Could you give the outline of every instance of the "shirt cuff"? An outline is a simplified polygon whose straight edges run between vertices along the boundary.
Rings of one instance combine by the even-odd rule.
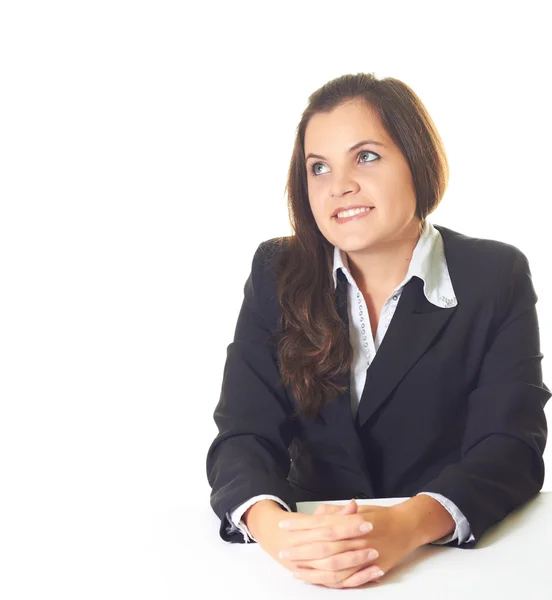
[[[287,511],[292,512],[291,509],[284,501],[277,497],[272,495],[258,495],[253,497],[233,510],[231,514],[227,511],[226,516],[230,524],[226,531],[230,534],[238,530],[243,534],[245,544],[256,540],[251,534],[247,526],[241,519],[242,516],[248,508],[260,500],[269,499],[276,501],[284,507]]]
[[[439,502],[451,515],[455,522],[456,526],[454,532],[432,542],[433,544],[442,545],[458,539],[458,545],[459,545],[465,542],[470,542],[475,539],[471,532],[470,526],[464,515],[452,501],[440,494],[428,492],[421,492],[416,495],[424,494],[430,496]]]

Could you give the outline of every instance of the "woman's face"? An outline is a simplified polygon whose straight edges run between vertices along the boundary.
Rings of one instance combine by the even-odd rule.
[[[305,133],[305,153],[309,202],[316,222],[321,232],[329,242],[347,252],[384,249],[399,240],[416,235],[420,221],[415,217],[416,199],[411,173],[405,158],[385,130],[377,114],[361,101],[353,101],[337,107],[331,113],[314,115],[307,125]],[[341,223],[333,216],[336,209],[355,206],[373,206],[374,210]],[[373,142],[357,145],[365,139]]]

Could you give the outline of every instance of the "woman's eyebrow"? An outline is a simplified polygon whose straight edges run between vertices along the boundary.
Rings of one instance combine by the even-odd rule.
[[[376,146],[386,147],[383,143],[373,140],[362,140],[351,147],[348,151],[350,153],[352,152],[361,146],[367,144],[378,145]],[[326,158],[320,155],[313,153],[309,153],[305,158],[305,161],[312,157],[321,159],[326,160]]]

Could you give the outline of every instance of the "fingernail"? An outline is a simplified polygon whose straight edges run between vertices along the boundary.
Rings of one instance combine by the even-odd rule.
[[[296,578],[300,579],[301,577],[301,573],[297,571],[293,573],[293,576]]]
[[[278,524],[279,527],[282,528],[287,528],[289,527],[290,523],[289,521],[280,521]]]
[[[373,529],[373,525],[370,523],[366,522],[362,524],[361,523],[359,530],[364,533],[371,531]]]
[[[288,558],[290,554],[288,551],[280,551],[279,554],[279,558]]]
[[[375,550],[370,550],[367,557],[368,560],[375,560],[377,557],[378,559],[379,553]]]
[[[375,579],[383,576],[384,574],[385,573],[381,570],[379,570],[375,572],[374,571],[373,578],[375,578]]]

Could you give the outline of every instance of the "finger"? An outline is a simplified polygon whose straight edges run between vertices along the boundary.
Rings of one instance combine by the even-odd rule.
[[[342,587],[341,582],[354,575],[357,569],[348,569],[344,571],[321,571],[317,569],[298,568],[293,573],[294,577],[306,582],[313,584],[317,584],[324,585],[328,587]]]
[[[373,528],[372,524],[365,521],[360,522],[356,521],[342,523],[309,530],[299,533],[306,542],[315,542],[340,541],[348,540],[352,538],[364,538]],[[302,540],[301,544],[306,543]]]
[[[378,582],[380,578],[385,574],[377,565],[370,565],[369,567],[357,571],[352,575],[341,581],[340,585],[345,588],[356,587],[371,582]]]
[[[379,553],[374,549],[364,547],[359,550],[353,550],[337,553],[322,559],[296,562],[297,568],[313,568],[325,571],[340,571],[354,567],[358,568],[360,567],[365,568],[372,564],[378,557]]]
[[[279,553],[279,557],[297,563],[298,566],[302,566],[306,561],[313,561],[327,558],[331,556],[350,551],[364,550],[367,554],[370,548],[366,539],[354,539],[324,542],[307,543],[299,546],[289,547]]]
[[[354,499],[352,499],[352,500],[341,508],[342,509],[338,511],[338,514],[354,514],[359,511],[358,510],[358,506]]]
[[[353,498],[346,504],[341,506],[337,505],[324,503],[319,505],[312,514],[318,516],[318,515],[333,514],[354,514],[358,507],[358,506]]]
[[[342,540],[347,540],[351,538],[363,538],[373,530],[373,524],[363,519],[359,519],[356,515],[347,515],[347,520],[337,521],[330,525],[322,526],[309,529],[304,528],[291,531],[288,540],[287,544],[290,548],[297,547],[315,542]]]
[[[338,506],[333,505],[329,504],[320,504],[312,514],[315,515],[334,514],[338,512],[340,507]]]
[[[336,514],[328,514],[319,516],[311,515],[303,515],[303,518],[288,520],[283,519],[278,523],[279,527],[291,531],[299,531],[331,526],[336,524]],[[365,522],[363,517],[359,516],[353,520],[358,526]]]

